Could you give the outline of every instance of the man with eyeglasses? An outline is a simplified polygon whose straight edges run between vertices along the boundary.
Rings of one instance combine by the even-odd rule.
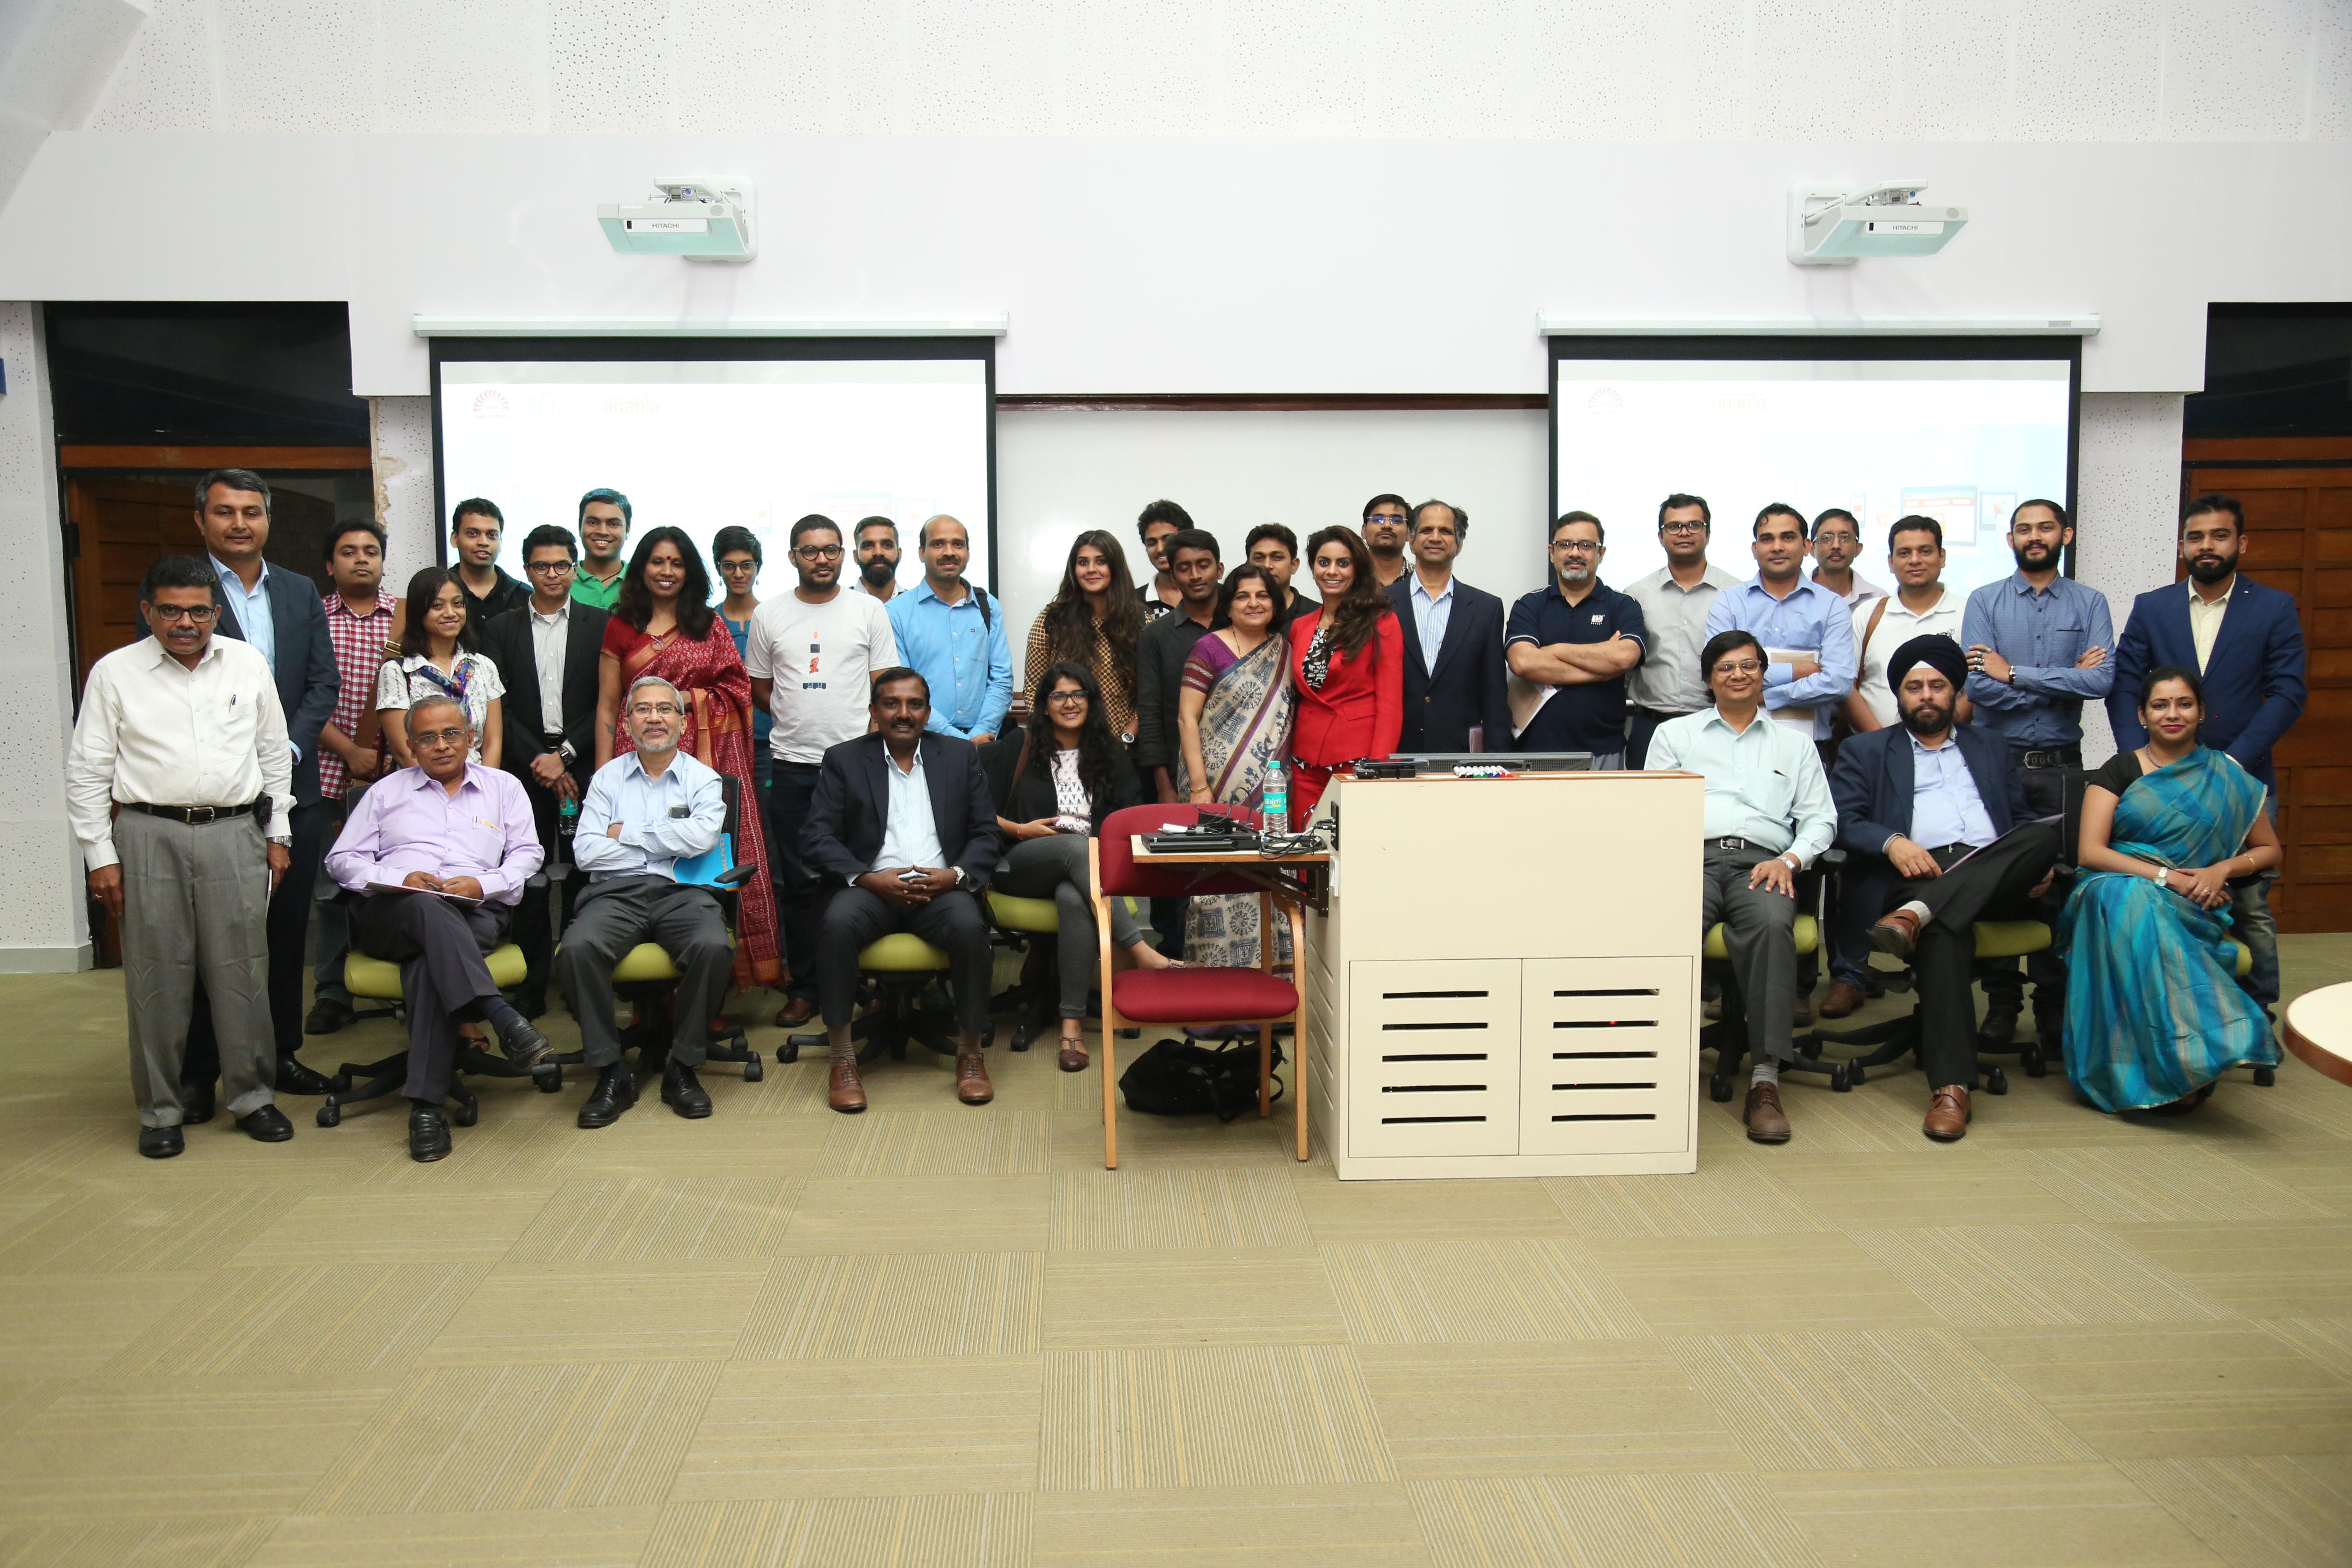
[[[1598,574],[1605,552],[1605,530],[1598,517],[1577,510],[1558,517],[1550,529],[1549,556],[1555,580],[1544,589],[1523,596],[1513,608],[1506,630],[1505,658],[1510,673],[1520,684],[1512,695],[1513,716],[1519,727],[1511,744],[1492,748],[1527,752],[1567,751],[1590,752],[1595,771],[1624,768],[1625,677],[1643,660],[1647,636],[1641,608],[1632,597],[1606,587]]]
[[[896,629],[881,597],[842,591],[844,552],[838,524],[820,513],[799,518],[791,530],[789,553],[799,580],[793,592],[764,599],[753,612],[744,655],[755,704],[771,712],[772,779],[766,807],[766,837],[787,959],[793,971],[777,1026],[795,1029],[815,1016],[817,995],[814,962],[823,912],[824,889],[801,855],[803,837],[825,750],[868,731],[868,682],[873,672],[898,663]]]
[[[1411,528],[1412,509],[1402,497],[1385,492],[1368,501],[1363,509],[1360,530],[1372,562],[1374,575],[1384,589],[1402,580],[1407,568],[1405,550]]]
[[[328,872],[353,900],[350,922],[362,952],[401,966],[403,1000],[408,1017],[409,1144],[412,1160],[429,1163],[451,1152],[451,1135],[444,1110],[463,1022],[488,1025],[509,1059],[539,1075],[558,1073],[548,1040],[502,995],[486,963],[527,883],[543,860],[522,785],[509,774],[467,760],[476,738],[460,702],[435,692],[408,708],[408,742],[418,762],[368,787],[327,858]]]
[[[1628,678],[1629,720],[1626,745],[1627,767],[1637,770],[1646,767],[1651,739],[1661,723],[1705,709],[1709,699],[1697,658],[1706,637],[1706,618],[1719,592],[1738,586],[1738,579],[1708,563],[1706,552],[1711,539],[1711,514],[1705,498],[1675,491],[1660,503],[1656,531],[1667,565],[1631,584],[1626,592],[1641,608],[1647,635],[1645,658]]]
[[[1810,552],[1816,563],[1811,581],[1839,596],[1850,612],[1868,601],[1885,597],[1885,591],[1860,577],[1853,568],[1862,551],[1861,526],[1851,511],[1842,508],[1830,508],[1818,514],[1811,526]]]
[[[523,784],[547,867],[560,872],[560,817],[562,802],[581,800],[593,770],[601,647],[608,614],[572,596],[577,546],[571,531],[552,523],[535,527],[523,542],[524,568],[531,589],[527,604],[494,617],[483,629],[483,645],[504,682],[502,764]],[[570,907],[574,881],[567,875],[538,879],[526,888],[513,921],[513,933],[529,968],[515,1002],[525,1016],[536,1018],[547,1011],[547,988],[552,963],[554,921]]]

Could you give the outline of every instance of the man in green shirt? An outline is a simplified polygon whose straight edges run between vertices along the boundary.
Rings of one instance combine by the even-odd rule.
[[[627,496],[606,487],[588,491],[580,500],[577,521],[583,554],[572,581],[571,596],[578,602],[610,612],[616,599],[625,564],[621,553],[634,516]]]

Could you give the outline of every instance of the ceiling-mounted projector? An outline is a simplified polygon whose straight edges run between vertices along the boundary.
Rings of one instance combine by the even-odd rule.
[[[672,256],[704,261],[743,261],[753,258],[756,248],[752,227],[752,185],[748,180],[656,179],[656,199],[633,204],[599,204],[598,219],[615,252],[634,256]]]
[[[1789,259],[1799,266],[1850,265],[1863,258],[1925,256],[1937,253],[1969,220],[1965,207],[1924,205],[1918,200],[1927,182],[1893,179],[1857,191],[1846,184],[1800,183],[1790,191]]]

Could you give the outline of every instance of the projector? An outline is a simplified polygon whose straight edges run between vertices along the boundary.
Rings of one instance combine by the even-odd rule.
[[[1965,207],[1924,205],[1918,200],[1927,182],[1895,179],[1853,193],[1844,184],[1801,184],[1790,188],[1788,251],[1790,261],[1800,266],[1851,265],[1861,258],[1924,256],[1937,253],[1969,220]]]
[[[656,198],[641,203],[599,204],[597,218],[615,253],[632,256],[674,256],[699,261],[743,261],[752,258],[756,249],[752,227],[752,185],[748,180],[656,179]]]

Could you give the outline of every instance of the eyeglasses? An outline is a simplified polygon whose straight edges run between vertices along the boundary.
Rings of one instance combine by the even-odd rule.
[[[723,575],[753,574],[759,570],[759,562],[751,560],[739,561],[722,561],[718,563],[719,570]]]
[[[1599,542],[1567,541],[1555,543],[1552,548],[1566,553],[1597,553],[1604,548]]]
[[[193,625],[201,626],[210,624],[217,618],[218,611],[215,605],[182,606],[161,604],[151,604],[150,607],[157,617],[168,623],[184,620]]]
[[[677,717],[682,710],[677,704],[663,702],[632,704],[628,710],[630,716],[636,718],[659,717]]]
[[[568,576],[575,571],[574,563],[569,560],[561,561],[528,563],[525,569],[528,574],[534,575]]]
[[[1860,542],[1858,535],[1832,531],[1818,533],[1814,536],[1814,543],[1818,545],[1826,543],[1833,546],[1845,547],[1857,546]]]
[[[420,731],[412,735],[412,742],[416,746],[464,746],[471,737],[469,728],[461,726],[435,731]]]
[[[1764,668],[1763,663],[1752,658],[1739,660],[1727,660],[1718,662],[1712,672],[1717,675],[1733,674],[1751,675],[1760,672]]]
[[[1657,531],[1661,533],[1695,533],[1706,531],[1709,526],[1704,521],[1678,521],[1660,523]]]
[[[843,558],[845,552],[840,545],[829,546],[807,546],[796,548],[793,552],[802,559],[812,562],[836,562]]]
[[[1081,689],[1057,690],[1047,694],[1045,700],[1048,704],[1057,706],[1080,706],[1087,702],[1087,694]]]

